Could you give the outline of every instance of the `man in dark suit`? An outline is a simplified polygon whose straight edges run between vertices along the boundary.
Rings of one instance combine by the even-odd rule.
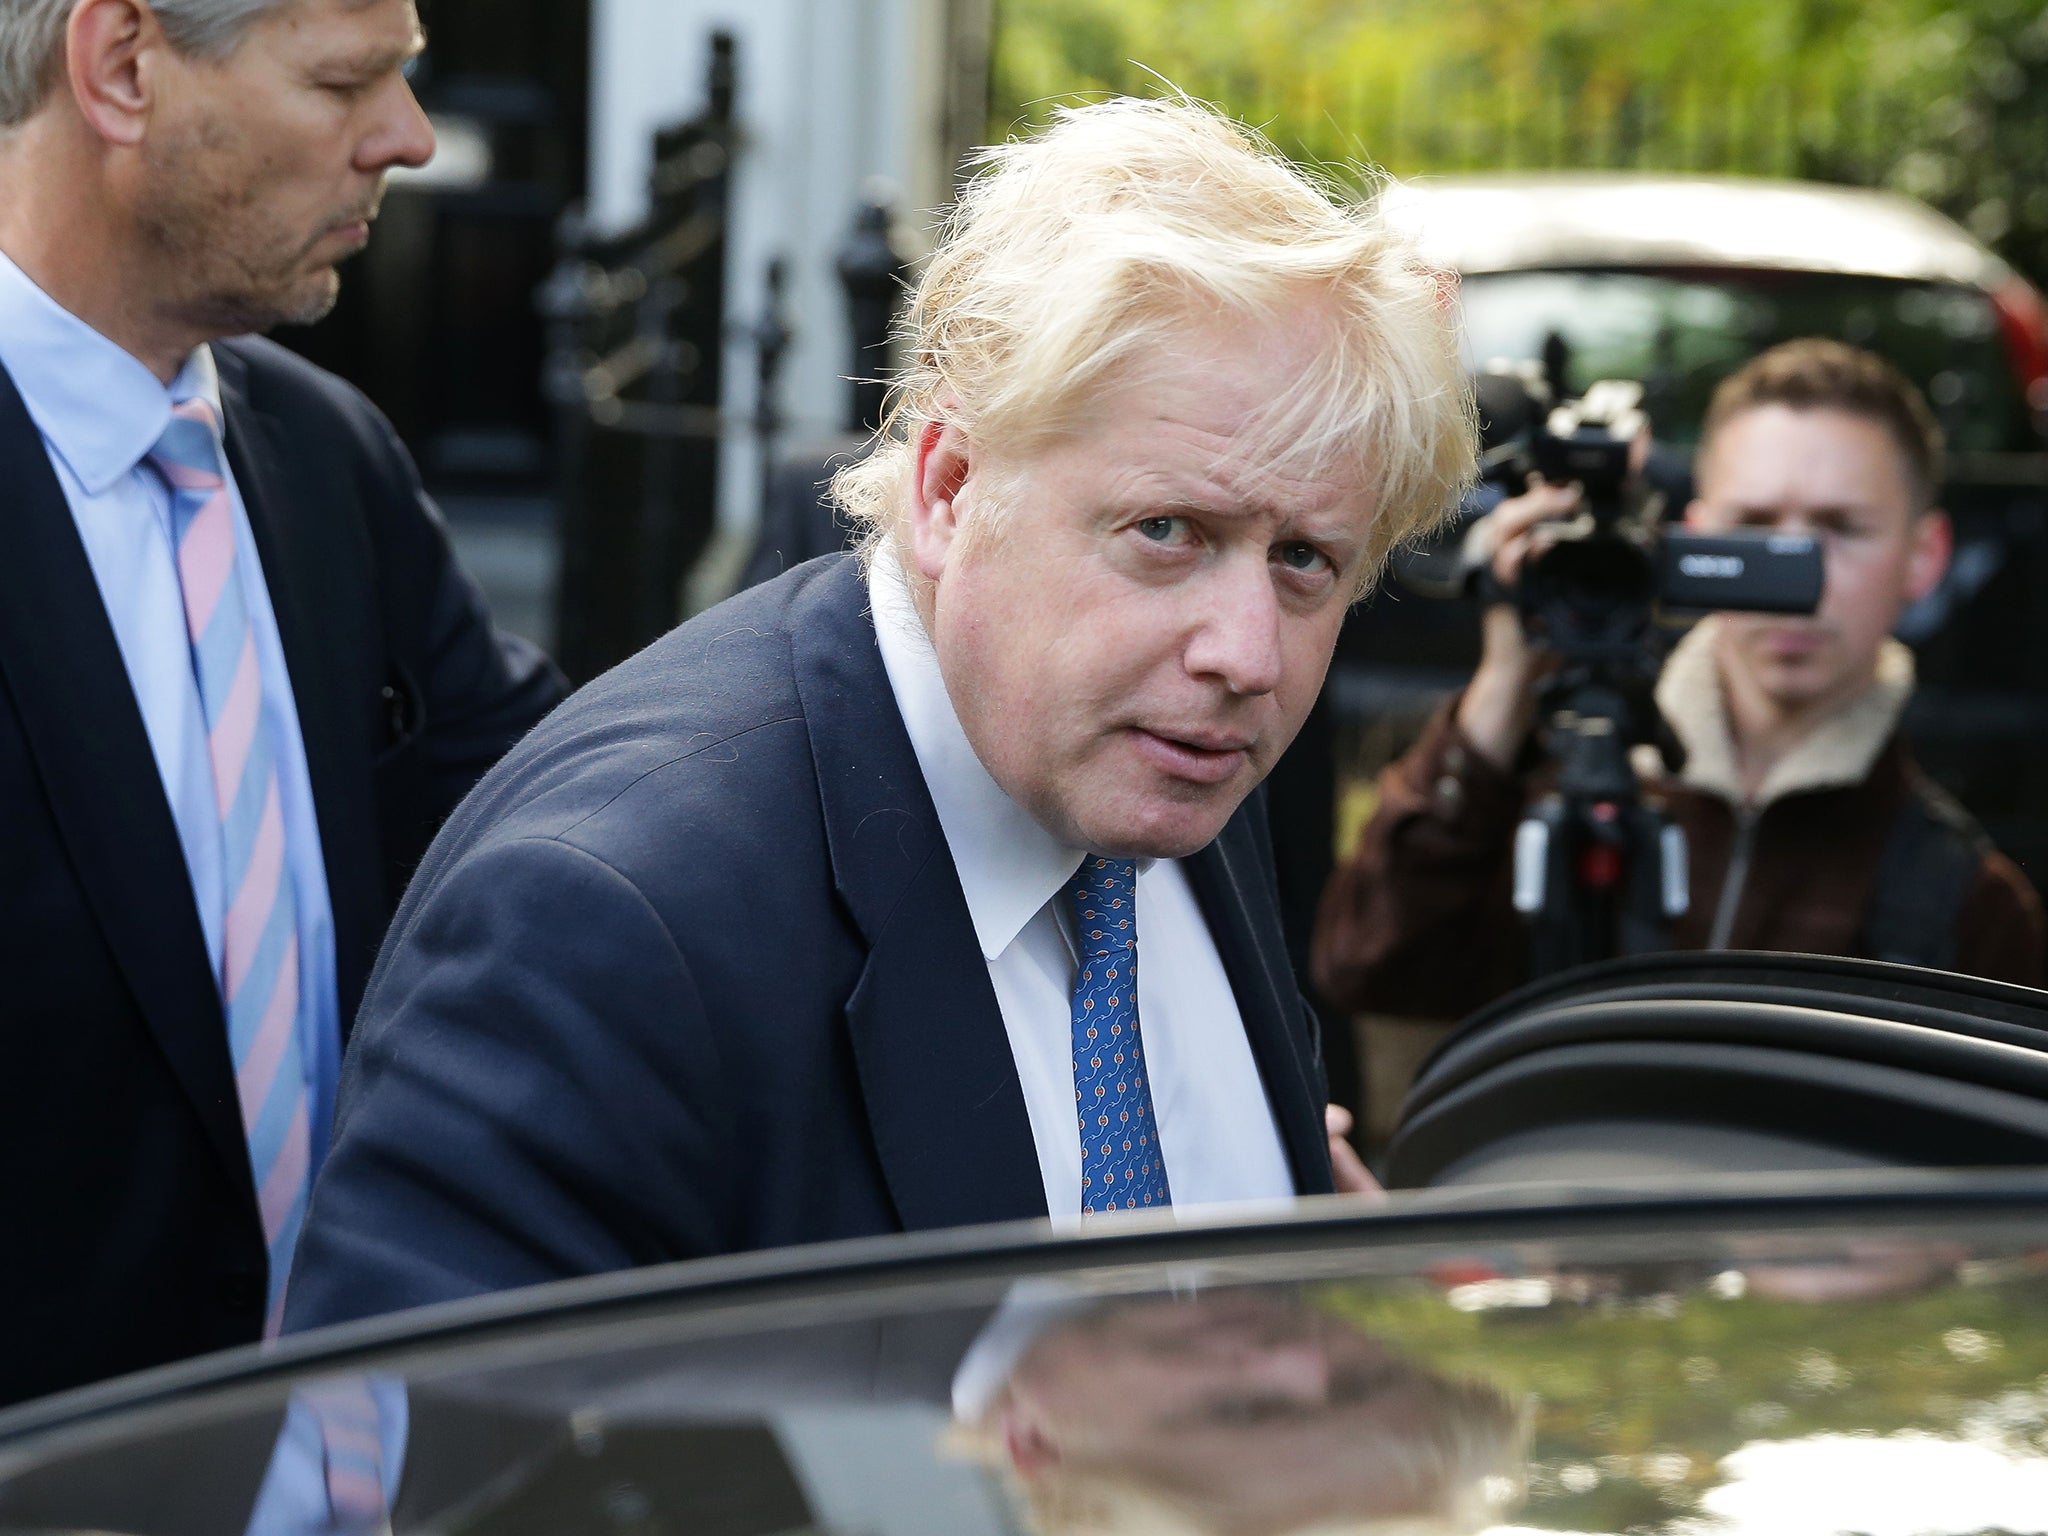
[[[1341,208],[1239,128],[1191,104],[1114,102],[1070,114],[1040,138],[995,151],[921,280],[897,436],[837,482],[866,550],[809,563],[700,616],[579,694],[487,777],[434,846],[400,912],[364,1005],[329,1160],[300,1250],[287,1316],[294,1328],[569,1275],[768,1246],[983,1221],[1291,1197],[1332,1187],[1315,1035],[1286,958],[1258,784],[1316,699],[1342,614],[1395,540],[1435,517],[1471,464],[1469,413],[1437,288],[1370,210]]]
[[[497,636],[391,428],[355,391],[262,340],[218,338],[324,313],[336,294],[335,263],[365,239],[386,169],[428,157],[433,138],[400,73],[419,41],[408,0],[247,5],[211,0],[29,0],[0,9],[0,537],[0,1023],[0,1232],[0,1402],[256,1338],[278,1321],[285,1266],[327,1138],[341,1046],[390,913],[434,830],[478,777],[560,697],[560,681],[537,652]]]

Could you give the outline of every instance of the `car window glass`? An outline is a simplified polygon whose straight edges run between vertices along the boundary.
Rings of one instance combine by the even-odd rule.
[[[1779,342],[1807,336],[1829,336],[1877,351],[1898,365],[1927,395],[1955,452],[1998,452],[2016,447],[2025,439],[2024,400],[2007,357],[1996,311],[1987,295],[1964,287],[1788,272],[1518,271],[1468,276],[1462,287],[1467,367],[1541,357],[1548,336],[1560,335],[1570,351],[1568,386],[1575,393],[1601,377],[1640,380],[1659,440],[1683,447],[1694,445],[1715,385],[1747,359]]]

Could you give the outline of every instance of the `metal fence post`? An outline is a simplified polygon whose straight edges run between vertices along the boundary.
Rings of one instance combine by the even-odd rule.
[[[853,381],[848,420],[849,431],[868,433],[879,428],[886,399],[886,378],[891,325],[905,289],[908,264],[893,246],[890,233],[892,211],[889,200],[873,189],[861,202],[852,230],[837,259],[837,270],[848,300],[853,342],[851,376]]]
[[[646,645],[677,622],[685,573],[708,541],[715,521],[725,285],[736,84],[735,46],[729,33],[712,35],[705,111],[656,135],[647,219],[630,231],[600,239],[565,221],[557,269],[538,297],[550,331],[546,384],[555,412],[561,467],[561,560],[556,622],[558,660],[573,679],[587,679]]]

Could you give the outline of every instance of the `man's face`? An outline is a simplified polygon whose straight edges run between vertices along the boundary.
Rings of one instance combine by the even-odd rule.
[[[1371,514],[1363,489],[1347,477],[1282,475],[1264,467],[1259,411],[1307,372],[1325,333],[1320,318],[1307,312],[1282,328],[1196,324],[1092,405],[1085,427],[1014,463],[964,440],[955,428],[929,430],[921,444],[911,529],[911,559],[934,586],[931,630],[943,676],[969,741],[998,784],[1055,836],[1073,847],[1126,856],[1184,857],[1207,845],[1291,741],[1317,696],[1363,558]]]
[[[1453,1473],[1444,1446],[1487,1435],[1510,1445],[1508,1411],[1485,1394],[1460,1393],[1337,1316],[1260,1293],[1235,1293],[1189,1300],[1125,1302],[1047,1332],[1021,1359],[998,1404],[1015,1466],[1027,1478],[1050,1469],[1092,1469],[1190,1499],[1212,1513],[1217,1530],[1290,1531],[1341,1518],[1356,1520],[1420,1514],[1443,1504]]]
[[[1871,419],[1830,408],[1806,410],[1767,404],[1729,419],[1707,444],[1698,466],[1698,498],[1687,513],[1688,527],[1711,533],[1745,530],[1806,533],[1820,538],[1825,557],[1825,587],[1820,609],[1811,617],[1724,614],[1720,660],[1726,675],[1784,711],[1810,711],[1844,704],[1871,681],[1880,649],[1907,604],[1933,590],[1945,566],[1949,544],[1948,522],[1939,512],[1918,513],[1904,457],[1887,429]]]
[[[165,49],[157,107],[143,144],[143,164],[133,195],[137,222],[163,284],[155,307],[200,331],[225,335],[317,320],[331,309],[339,292],[338,262],[365,245],[391,167],[423,165],[433,152],[434,135],[401,72],[423,43],[412,0],[295,0],[255,22],[235,52],[222,62],[182,58]]]
[[[1328,1313],[1245,1290],[1172,1301],[1153,1300],[1116,1304],[1048,1331],[1021,1360],[1009,1384],[1013,1392],[1076,1440],[1114,1457],[1153,1443],[1163,1431],[1183,1435],[1211,1427],[1226,1432],[1371,1395],[1390,1383],[1396,1362],[1383,1344]]]

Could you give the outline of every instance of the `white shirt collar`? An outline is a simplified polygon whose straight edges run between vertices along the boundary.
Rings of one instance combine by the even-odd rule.
[[[1084,851],[1064,846],[1001,789],[978,757],[961,726],[933,649],[894,551],[886,547],[875,555],[868,576],[870,602],[885,670],[956,868],[985,961],[1001,956],[1035,914],[1065,887],[1079,867]]]
[[[987,1414],[1032,1346],[1047,1330],[1089,1309],[1091,1297],[1058,1279],[1037,1279],[1014,1282],[991,1319],[966,1351],[951,1383],[951,1401],[955,1420],[967,1424],[977,1423]]]
[[[1096,1290],[1056,1276],[1013,1281],[994,1313],[963,1355],[950,1387],[955,1420],[972,1424],[985,1417],[1037,1341],[1053,1328],[1103,1306],[1139,1297],[1113,1289]],[[1155,1300],[1187,1301],[1224,1282],[1207,1262],[1170,1264],[1155,1272]],[[1142,1227],[1154,1223],[1148,1213],[1133,1219],[1112,1211],[1096,1219]],[[1289,1202],[1247,1202],[1274,1211],[1283,1210]]]
[[[0,252],[0,359],[37,427],[88,495],[98,497],[138,466],[170,422],[173,402],[205,398],[220,418],[219,380],[210,347],[198,346],[168,389],[138,359],[58,304]]]

